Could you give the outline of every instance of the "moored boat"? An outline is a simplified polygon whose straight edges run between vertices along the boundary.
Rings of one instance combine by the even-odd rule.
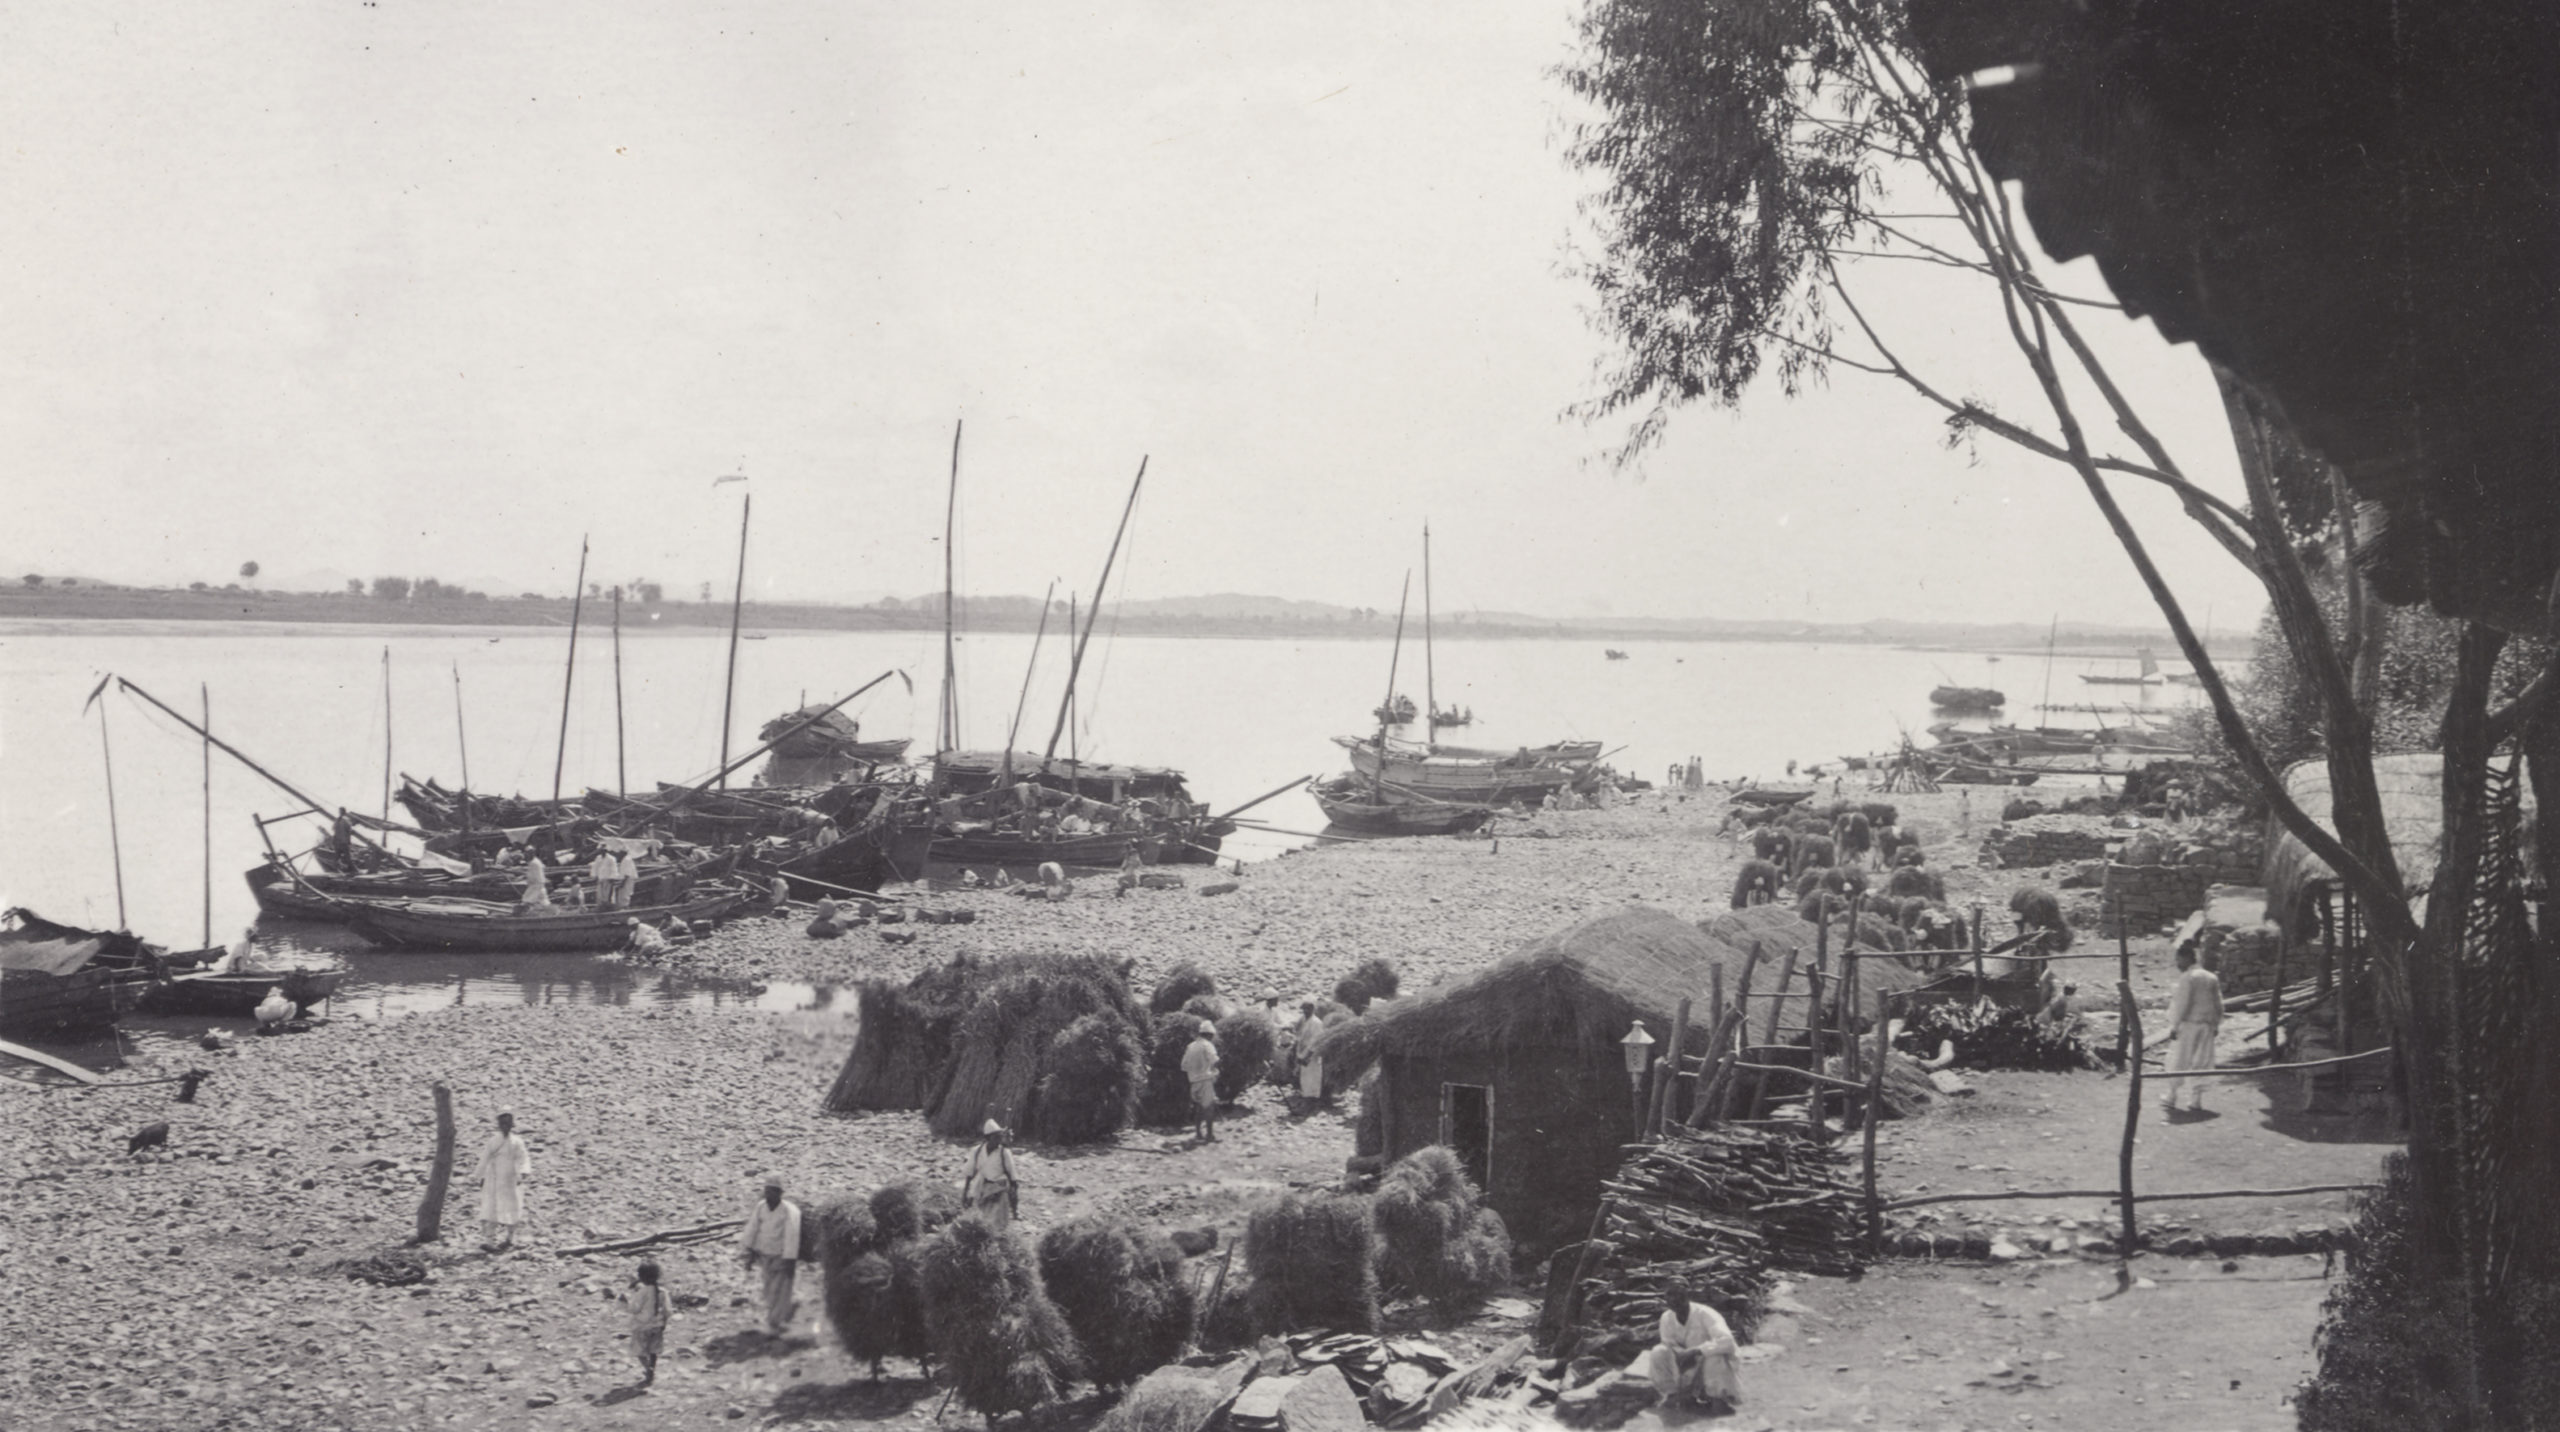
[[[1929,697],[1931,704],[1939,709],[1959,713],[1987,713],[2005,707],[2005,693],[1997,689],[1964,687],[1948,684],[1933,688]]]
[[[1363,834],[1385,836],[1446,834],[1478,829],[1493,817],[1490,806],[1400,797],[1346,773],[1309,788],[1311,793],[1331,825]]]
[[[302,1012],[332,995],[346,976],[340,969],[293,968],[273,971],[260,970],[183,973],[148,989],[141,1008],[155,1014],[253,1015],[270,990],[279,990]]]
[[[1571,787],[1584,765],[1559,763],[1525,749],[1503,756],[1460,754],[1390,738],[1338,736],[1332,739],[1347,750],[1356,773],[1365,780],[1403,787],[1432,799],[1477,804],[1538,803],[1548,795]]]
[[[119,1016],[137,1007],[145,991],[166,973],[163,952],[128,933],[94,931],[56,924],[20,907],[0,914],[0,1035],[39,1037],[90,1032],[111,1027]]]
[[[372,943],[396,948],[532,954],[611,951],[626,943],[631,918],[654,925],[671,918],[714,921],[735,914],[756,898],[756,891],[717,886],[678,903],[624,908],[558,908],[521,914],[513,907],[463,900],[349,899],[345,922]]]

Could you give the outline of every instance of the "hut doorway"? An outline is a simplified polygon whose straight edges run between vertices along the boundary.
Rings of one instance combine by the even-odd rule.
[[[1490,1166],[1492,1135],[1492,1090],[1487,1086],[1446,1083],[1442,1084],[1440,1141],[1453,1152],[1458,1163],[1478,1190],[1490,1189]]]

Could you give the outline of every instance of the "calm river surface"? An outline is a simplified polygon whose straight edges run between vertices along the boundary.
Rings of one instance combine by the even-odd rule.
[[[81,925],[119,923],[99,726],[110,723],[127,926],[171,947],[197,945],[204,920],[205,781],[201,742],[140,700],[111,691],[84,715],[82,702],[107,672],[125,676],[192,718],[209,695],[214,732],[315,798],[370,811],[383,806],[386,703],[393,770],[460,784],[466,735],[473,788],[548,796],[557,759],[564,793],[618,783],[613,647],[594,626],[581,635],[564,748],[561,715],[566,630],[341,627],[271,624],[80,622],[0,624],[0,901]],[[1658,780],[1669,764],[1698,756],[1711,777],[1778,776],[1785,765],[1887,749],[1931,720],[1926,693],[1943,681],[2005,688],[2012,720],[2032,723],[2046,674],[2043,660],[1865,646],[1780,643],[1620,642],[1629,660],[1608,661],[1598,640],[1442,642],[1435,656],[1439,700],[1475,710],[1478,724],[1449,739],[1492,747],[1599,738],[1618,768]],[[1363,732],[1387,684],[1387,642],[1109,637],[1107,618],[1088,654],[1078,705],[1078,749],[1087,757],[1181,767],[1197,796],[1224,809],[1297,777],[1346,768],[1329,736]],[[867,737],[910,736],[930,748],[941,662],[938,632],[781,632],[741,644],[731,750],[750,750],[760,724],[807,701],[830,701],[886,670],[903,670],[850,707]],[[603,961],[551,959],[478,966],[450,956],[360,957],[339,1011],[378,1014],[459,1000],[749,1001],[766,1008],[821,1008],[832,992],[790,986],[752,995],[680,986]],[[705,776],[719,764],[724,636],[638,629],[623,633],[621,766],[633,786]],[[227,941],[256,916],[241,875],[263,851],[253,815],[282,816],[296,807],[283,792],[216,751],[211,770],[212,930]],[[962,723],[967,746],[999,747],[1013,722],[1031,636],[992,633],[962,640]],[[2143,700],[2163,712],[2189,699],[2185,688],[2084,687],[2077,674],[2131,668],[2064,657],[2052,675],[2055,702]],[[1045,744],[1066,670],[1064,643],[1044,646],[1017,744]],[[1303,791],[1254,812],[1278,826],[1313,832],[1323,819]],[[1230,853],[1256,860],[1302,841],[1250,831],[1228,841]],[[1422,698],[1421,650],[1408,642],[1397,687]],[[279,846],[307,846],[316,830],[305,820],[275,828]],[[301,926],[261,942],[313,943]]]

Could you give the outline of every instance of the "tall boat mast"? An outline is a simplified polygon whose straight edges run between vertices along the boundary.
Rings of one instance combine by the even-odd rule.
[[[565,759],[565,741],[570,719],[570,694],[573,687],[576,644],[582,609],[584,578],[588,555],[588,538],[582,533],[581,550],[573,592],[573,611],[564,688],[561,722],[555,756],[555,769],[552,798],[558,800]]]
[[[2050,688],[2056,638],[2058,634],[2058,611],[2053,617],[2049,627],[2047,661],[2045,669],[2043,697],[2040,707],[2050,707]]]
[[[1433,656],[1430,545],[1430,532],[1426,521],[1423,531],[1425,616],[1426,670],[1425,748],[1436,745],[1437,717],[1435,667]]]
[[[452,671],[457,730],[457,739],[461,762],[463,799],[459,802],[464,832],[471,830],[470,815],[471,804],[469,799],[471,784],[468,773],[467,738],[464,716],[462,685],[457,660],[452,665]]]
[[[955,419],[946,504],[943,677],[938,717],[937,753],[957,750],[959,743],[958,695],[956,686],[955,579],[956,494],[964,419]]]
[[[212,811],[210,780],[212,747],[208,738],[202,746],[203,836],[203,865],[202,946],[211,946],[210,928],[212,899],[212,843],[211,839]],[[210,725],[209,686],[200,682],[200,707],[204,724],[209,732]]]
[[[625,756],[625,738],[622,669],[620,638],[620,612],[622,589],[618,584],[612,591],[612,647],[616,725],[617,794],[627,796],[627,770]]]
[[[100,705],[102,752],[110,827],[111,848],[118,913],[118,929],[129,928],[126,913],[121,861],[121,845],[112,768],[112,754],[106,707]],[[107,683],[103,678],[84,705],[96,704]]]
[[[725,679],[720,754],[721,766],[724,772],[718,784],[725,790],[725,776],[730,746],[735,671],[742,613],[744,574],[749,520],[751,516],[752,493],[743,497],[736,583],[733,598],[732,622]]]
[[[1085,613],[1083,627],[1074,645],[1065,694],[1043,758],[1044,770],[1054,754],[1068,719],[1081,666],[1094,623],[1102,607],[1108,580],[1142,485],[1149,459],[1143,456],[1126,502],[1097,587],[1095,605]]]
[[[393,761],[392,693],[390,675],[390,651],[387,643],[382,650],[382,666],[385,725],[385,738],[382,791],[382,819],[387,825],[391,793]],[[574,620],[573,616],[573,656],[574,660]]]
[[[1057,582],[1053,579],[1044,600],[1014,718],[1006,739],[1003,767],[1005,783],[1010,784],[1012,767],[1012,756],[1027,701],[1028,691],[1034,675],[1048,617],[1054,602],[1054,588]]]
[[[1391,653],[1390,673],[1385,697],[1379,710],[1380,724],[1377,740],[1379,766],[1376,783],[1382,784],[1387,761],[1389,719],[1393,714],[1397,670],[1400,662],[1401,638],[1411,586],[1411,573],[1408,569],[1400,593],[1398,618]]]

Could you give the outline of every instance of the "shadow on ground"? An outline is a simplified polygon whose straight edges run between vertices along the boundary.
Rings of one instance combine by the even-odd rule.
[[[705,1342],[701,1348],[706,1367],[715,1367],[762,1358],[778,1358],[812,1350],[818,1345],[816,1338],[787,1336],[778,1337],[758,1330],[742,1330]]]
[[[938,1400],[943,1391],[923,1378],[891,1378],[875,1381],[865,1377],[842,1383],[802,1383],[785,1389],[768,1405],[768,1416],[776,1421],[836,1421],[879,1422],[906,1414],[931,1399]]]

